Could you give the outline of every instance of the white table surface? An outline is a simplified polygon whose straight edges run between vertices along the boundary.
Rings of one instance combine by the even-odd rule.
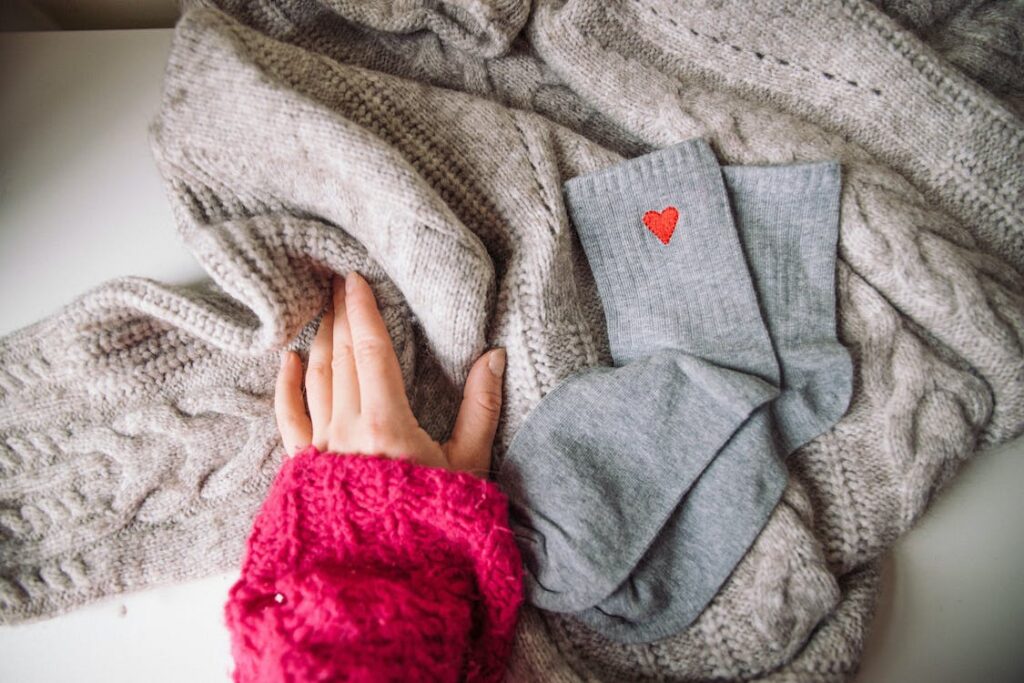
[[[207,276],[180,242],[147,143],[146,126],[155,113],[171,31],[153,30],[0,34],[0,293],[0,335],[47,315],[89,288],[118,275],[137,275],[180,284]],[[899,541],[886,562],[883,591],[858,683],[899,682],[1024,681],[1024,438],[977,456],[942,495],[918,526]],[[231,662],[220,610],[235,572],[196,581],[112,597],[57,618],[0,629],[0,681],[26,683],[73,681],[77,683],[227,681]]]

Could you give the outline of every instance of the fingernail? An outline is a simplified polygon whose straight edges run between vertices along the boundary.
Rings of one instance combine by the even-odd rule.
[[[289,355],[290,355],[288,350],[282,350],[280,354],[280,368],[284,368],[289,360]]]
[[[360,277],[358,273],[353,270],[345,279],[345,287],[346,293],[351,293],[356,283],[355,280]]]
[[[506,352],[504,348],[498,348],[490,353],[488,360],[488,368],[494,376],[499,378],[502,377],[506,362]]]

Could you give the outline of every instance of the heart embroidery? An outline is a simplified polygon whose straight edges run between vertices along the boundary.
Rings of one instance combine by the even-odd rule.
[[[673,206],[668,206],[662,212],[652,211],[647,211],[643,217],[643,221],[647,228],[664,244],[668,244],[675,230],[679,214],[677,209]]]

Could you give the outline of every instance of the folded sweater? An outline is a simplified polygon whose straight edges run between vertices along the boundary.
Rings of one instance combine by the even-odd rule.
[[[284,462],[253,525],[240,578],[231,589],[225,615],[231,634],[235,681],[500,681],[510,653],[522,591],[521,560],[509,526],[507,498],[495,484],[471,475],[380,456],[344,455],[320,451],[312,445]]]

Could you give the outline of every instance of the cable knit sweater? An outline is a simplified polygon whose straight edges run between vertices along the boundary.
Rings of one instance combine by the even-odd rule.
[[[253,525],[240,579],[232,588],[225,612],[232,639],[236,681],[487,681],[500,680],[509,656],[522,592],[522,570],[518,551],[508,524],[506,498],[494,483],[473,476],[386,457],[322,452],[312,445],[284,462]]]
[[[755,543],[694,625],[656,643],[628,646],[608,641],[571,618],[523,607],[508,671],[512,681],[844,681],[854,674],[871,621],[881,558],[974,452],[1024,432],[1024,121],[1020,117],[1019,2],[976,16],[973,0],[954,0],[931,21],[906,21],[920,39],[866,0],[222,0],[188,0],[172,44],[150,141],[183,242],[210,275],[208,282],[178,286],[133,276],[109,281],[27,328],[0,339],[0,623],[48,617],[107,595],[237,567],[247,533],[283,458],[271,401],[281,348],[306,352],[330,294],[329,276],[356,269],[370,280],[399,357],[414,414],[435,440],[448,438],[470,365],[486,347],[508,350],[502,412],[493,455],[496,467],[529,412],[571,373],[608,362],[606,331],[591,272],[570,224],[561,190],[564,181],[694,136],[708,139],[722,164],[777,164],[831,158],[843,166],[836,288],[838,335],[855,360],[854,395],[842,421],[789,458],[790,484]],[[909,0],[897,4],[904,19],[921,16]]]

